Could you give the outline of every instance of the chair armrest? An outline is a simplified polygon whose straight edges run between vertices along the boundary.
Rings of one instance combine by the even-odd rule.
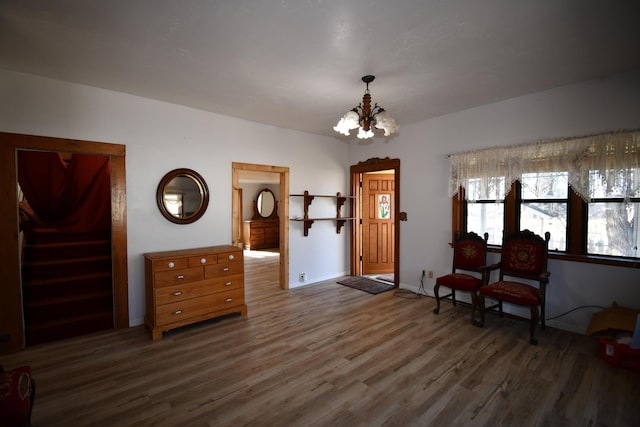
[[[481,269],[483,271],[492,271],[500,268],[501,264],[501,262],[499,262],[494,264],[482,266]]]
[[[480,267],[480,271],[482,275],[483,285],[488,285],[491,274],[491,271],[495,270],[500,268],[501,263],[499,262],[491,265],[487,265]]]
[[[538,280],[542,283],[546,283],[545,284],[549,282],[549,278],[551,273],[547,271],[548,272],[544,272],[541,274],[540,275]]]

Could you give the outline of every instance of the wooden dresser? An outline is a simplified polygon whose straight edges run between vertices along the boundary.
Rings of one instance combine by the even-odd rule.
[[[146,306],[145,325],[150,330],[153,341],[160,339],[163,332],[182,326],[236,312],[246,315],[247,311],[244,298],[244,265],[242,248],[224,245],[192,249],[148,253],[144,254],[145,264]]]
[[[258,249],[277,248],[279,247],[279,219],[256,219],[252,220],[248,220],[243,222],[243,232],[244,248],[254,250]]]

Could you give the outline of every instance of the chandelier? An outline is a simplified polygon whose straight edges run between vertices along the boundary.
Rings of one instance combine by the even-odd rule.
[[[389,113],[376,103],[371,109],[371,96],[369,90],[369,85],[376,77],[372,75],[367,75],[362,77],[362,81],[366,83],[366,88],[362,102],[344,115],[333,129],[337,132],[344,135],[350,135],[350,131],[359,127],[357,137],[361,139],[367,139],[373,137],[372,124],[375,128],[384,130],[384,135],[388,136],[397,131],[399,127]]]

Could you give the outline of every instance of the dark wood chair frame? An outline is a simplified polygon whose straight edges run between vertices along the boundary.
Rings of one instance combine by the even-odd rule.
[[[538,282],[538,305],[530,306],[530,344],[537,345],[536,330],[538,323],[543,331],[545,327],[546,288],[549,282],[550,273],[547,268],[548,252],[548,245],[550,238],[550,233],[546,232],[544,238],[528,230],[524,230],[514,233],[507,237],[503,238],[503,249],[506,242],[514,240],[531,240],[535,241],[540,245],[544,245],[544,258],[541,265],[541,271],[536,274],[524,274],[521,272],[513,271],[503,268],[504,250],[501,255],[501,261],[487,267],[487,278],[489,278],[491,271],[499,269],[499,277],[498,281],[503,281],[506,275],[508,281],[518,281],[510,278],[516,278],[525,279]],[[485,322],[485,311],[490,310],[497,311],[500,317],[503,317],[503,301],[498,299],[496,304],[485,308],[485,296],[480,293],[478,295],[478,307],[480,315],[480,320],[474,320],[473,324],[479,327],[483,327]],[[508,301],[504,301],[510,304],[518,304]],[[486,285],[491,287],[491,282]],[[486,297],[492,299],[494,297]]]
[[[479,273],[483,284],[486,284],[488,279],[488,270],[486,264],[487,249],[488,233],[484,233],[483,238],[474,232],[462,233],[456,232],[453,245],[454,251],[451,274],[455,274],[459,271],[463,271]],[[484,260],[483,265],[473,268],[459,265],[456,261],[455,250],[461,241],[472,240],[484,245]],[[439,295],[439,289],[441,285],[436,281],[434,288],[434,293],[437,305],[433,312],[435,314],[439,314],[441,300],[450,301],[455,307],[458,301],[456,299],[456,288],[449,288],[451,292],[441,297]],[[472,300],[472,322],[475,317],[477,294],[477,289],[476,292],[470,292]],[[465,290],[459,289],[459,291],[466,292]]]

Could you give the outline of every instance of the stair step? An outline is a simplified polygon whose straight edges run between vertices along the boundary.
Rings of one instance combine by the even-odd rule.
[[[32,326],[41,323],[48,323],[52,321],[59,321],[78,317],[98,312],[113,312],[113,300],[111,292],[94,292],[79,295],[63,296],[46,300],[34,301],[29,301],[24,304],[24,313],[26,322]]]
[[[24,250],[24,256],[23,263],[29,263],[41,262],[71,258],[77,258],[103,256],[111,256],[111,244],[110,240],[90,240],[92,241],[53,243],[46,243],[26,244]]]
[[[77,336],[95,332],[113,329],[113,315],[112,311],[104,311],[78,316],[71,318],[54,320],[39,324],[29,324],[26,328],[26,337],[27,345],[34,345]]]
[[[53,243],[73,242],[99,240],[111,240],[111,230],[105,230],[93,232],[79,233],[64,233],[56,229],[37,228],[28,234],[27,239],[28,243],[32,244]]]
[[[31,281],[49,279],[59,277],[81,276],[99,271],[102,272],[111,272],[111,256],[97,256],[95,257],[77,258],[64,260],[40,261],[23,265],[23,281]]]
[[[23,293],[25,301],[36,301],[42,299],[55,298],[61,295],[72,295],[85,292],[107,291],[112,292],[112,276],[110,272],[104,272],[70,277],[62,277],[47,279],[42,279],[28,282],[24,280],[23,289]]]

